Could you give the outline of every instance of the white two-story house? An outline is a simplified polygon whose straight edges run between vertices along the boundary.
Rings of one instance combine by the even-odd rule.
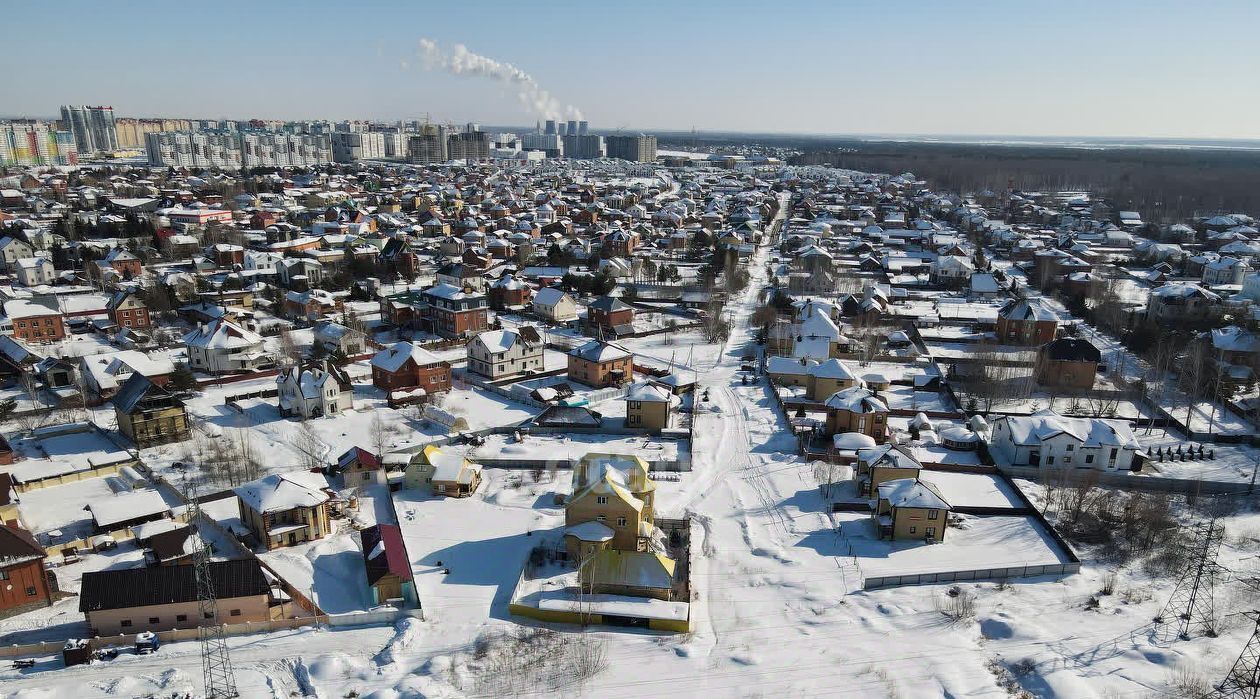
[[[467,346],[468,370],[493,379],[529,372],[542,372],[544,368],[543,352],[545,343],[536,329],[530,326],[484,332],[474,337]]]

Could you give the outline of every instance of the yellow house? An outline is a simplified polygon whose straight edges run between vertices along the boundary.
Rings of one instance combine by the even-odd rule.
[[[647,551],[650,542],[661,535],[655,525],[654,497],[655,485],[648,475],[648,465],[642,458],[630,455],[590,453],[586,455],[574,466],[572,480],[573,492],[566,501],[565,516],[565,549],[573,560],[585,560],[600,550],[608,548],[626,551]]]
[[[482,479],[481,467],[458,454],[445,451],[434,445],[427,445],[414,456],[405,470],[404,479],[405,485],[410,488],[430,490],[435,495],[465,497],[475,493]]]
[[[870,390],[861,386],[855,386],[836,392],[825,403],[827,410],[826,431],[828,435],[850,432],[856,432],[872,437],[878,443],[883,443],[887,437],[887,419],[889,410],[884,402]]]
[[[268,550],[319,539],[328,535],[331,530],[328,511],[330,496],[326,491],[327,481],[321,474],[304,471],[270,475],[235,488],[242,522]]]
[[[628,388],[626,396],[626,426],[646,429],[656,432],[669,428],[672,422],[673,406],[680,401],[668,388],[650,381],[644,381],[633,384]]]
[[[933,484],[913,478],[886,481],[877,487],[878,499],[876,508],[872,514],[878,526],[880,537],[898,540],[923,540],[929,543],[943,541],[951,507]]]
[[[870,498],[877,497],[879,486],[884,482],[901,479],[917,479],[922,469],[921,463],[902,446],[885,444],[877,447],[862,449],[857,452],[855,475],[858,495]]]
[[[845,363],[838,359],[832,358],[809,368],[808,375],[809,379],[807,397],[813,400],[822,401],[839,391],[856,386],[865,386],[863,380],[854,373]]]
[[[190,432],[185,405],[181,400],[139,373],[135,373],[126,381],[113,398],[118,428],[121,433],[141,448],[184,440],[189,437]]]

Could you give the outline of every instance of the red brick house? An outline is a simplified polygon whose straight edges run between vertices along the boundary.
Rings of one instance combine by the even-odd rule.
[[[64,338],[66,334],[64,321],[55,299],[40,297],[29,299],[15,299],[3,303],[4,314],[13,325],[13,338],[37,343],[58,341]]]
[[[150,314],[146,306],[136,293],[128,291],[119,291],[113,295],[108,304],[107,308],[110,320],[119,327],[143,329],[151,326]]]
[[[529,305],[532,297],[532,289],[522,281],[510,275],[505,275],[488,286],[488,298],[490,307],[495,310],[504,310],[510,308],[521,308]]]
[[[1028,299],[1014,299],[1000,309],[996,323],[996,333],[999,343],[1021,345],[1043,345],[1055,339],[1059,322],[1059,315],[1040,298],[1035,297]]]
[[[439,284],[423,292],[426,304],[424,315],[432,332],[447,338],[467,338],[489,329],[486,295],[478,292],[468,292],[447,284]]]
[[[396,391],[422,388],[428,393],[446,391],[451,388],[451,368],[449,363],[440,359],[426,350],[404,341],[384,348],[371,359],[373,385],[388,393]]]
[[[52,594],[44,566],[44,560],[47,554],[30,533],[18,526],[6,525],[0,527],[0,581],[0,619],[50,605]]]
[[[104,260],[110,267],[125,278],[133,278],[142,274],[143,268],[140,259],[126,249],[120,248],[114,248],[107,255]]]
[[[235,245],[224,243],[213,245],[211,252],[215,263],[218,267],[225,268],[230,268],[235,265],[244,263],[244,248],[239,245]]]
[[[608,296],[602,296],[587,306],[587,324],[590,331],[600,331],[617,336],[623,336],[633,332],[633,321],[636,313],[632,307],[618,299]]]

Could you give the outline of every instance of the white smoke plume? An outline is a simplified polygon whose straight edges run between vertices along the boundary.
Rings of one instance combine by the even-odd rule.
[[[423,67],[427,70],[441,70],[453,75],[489,78],[514,86],[521,104],[534,113],[548,119],[582,119],[581,111],[571,105],[563,105],[546,90],[542,88],[532,76],[514,65],[472,52],[462,44],[456,44],[448,51],[442,49],[433,39],[421,38],[418,43],[417,54]]]

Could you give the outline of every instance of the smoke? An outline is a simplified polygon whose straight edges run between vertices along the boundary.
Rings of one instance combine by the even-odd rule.
[[[582,112],[572,105],[563,105],[546,90],[542,88],[532,76],[514,65],[472,52],[462,44],[456,44],[449,50],[443,50],[433,39],[421,38],[418,43],[417,55],[424,70],[440,70],[456,76],[482,77],[492,79],[513,86],[522,105],[528,110],[547,119],[582,119]]]

